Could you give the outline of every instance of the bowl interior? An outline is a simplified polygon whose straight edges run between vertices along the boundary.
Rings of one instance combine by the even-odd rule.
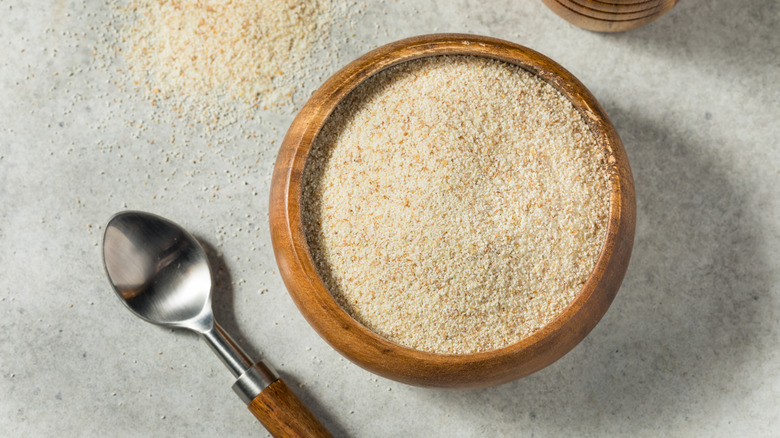
[[[543,368],[561,357],[583,339],[604,314],[615,296],[627,267],[633,241],[635,222],[635,204],[632,177],[627,157],[616,131],[596,100],[574,76],[550,59],[530,49],[501,40],[469,35],[445,34],[410,38],[379,48],[359,58],[335,74],[315,92],[293,122],[282,144],[273,174],[270,205],[270,217],[273,246],[282,277],[293,300],[312,327],[331,345],[350,360],[374,373],[403,382],[423,386],[465,388],[490,386],[519,378]],[[302,177],[307,157],[315,138],[334,109],[354,88],[371,76],[394,65],[423,57],[440,55],[467,55],[487,57],[516,65],[534,74],[551,85],[570,100],[606,152],[610,168],[610,203],[606,237],[594,269],[574,301],[549,324],[517,343],[491,351],[468,354],[436,354],[408,348],[381,337],[352,318],[340,307],[322,282],[310,254],[302,222],[301,193]]]

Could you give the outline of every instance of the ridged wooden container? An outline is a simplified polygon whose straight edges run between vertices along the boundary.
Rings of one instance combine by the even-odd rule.
[[[655,20],[667,12],[676,4],[678,0],[542,0],[545,5],[558,15],[571,23],[588,30],[600,32],[621,32],[637,28]]]
[[[499,384],[522,377],[541,369],[563,356],[585,337],[603,316],[616,294],[628,265],[633,243],[635,224],[635,194],[629,162],[618,134],[595,98],[574,76],[550,59],[528,48],[493,38],[454,34],[441,34],[410,38],[381,47],[355,60],[326,81],[312,96],[294,120],[281,146],[273,174],[270,199],[270,223],[273,246],[280,271],[291,297],[312,327],[334,348],[353,362],[370,371],[391,379],[420,386],[455,388],[475,388]],[[353,319],[339,306],[320,279],[310,254],[301,218],[301,191],[302,175],[311,145],[328,117],[347,94],[366,79],[383,70],[400,63],[424,57],[458,54],[486,57],[514,64],[533,73],[553,86],[571,101],[607,153],[610,166],[610,207],[606,238],[595,268],[576,298],[557,318],[531,336],[515,344],[492,351],[472,354],[437,354],[411,349],[392,342],[376,334]]]

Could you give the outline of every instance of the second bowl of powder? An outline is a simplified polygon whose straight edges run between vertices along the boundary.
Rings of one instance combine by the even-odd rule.
[[[420,385],[470,387],[499,383],[530,373],[563,355],[593,327],[611,302],[624,273],[633,236],[633,190],[627,161],[616,134],[593,98],[568,72],[533,51],[501,41],[471,36],[424,36],[376,50],[339,72],[315,94],[293,124],[280,152],[272,189],[271,220],[274,246],[288,289],[306,318],[330,344],[360,365],[391,378]],[[608,241],[609,225],[626,233],[617,243]],[[618,278],[598,287],[606,269]],[[625,257],[615,262],[613,255],[616,243]]]

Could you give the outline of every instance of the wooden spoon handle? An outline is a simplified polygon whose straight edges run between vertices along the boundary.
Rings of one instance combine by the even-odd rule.
[[[278,438],[307,437],[333,437],[328,431],[287,385],[282,379],[278,379],[266,388],[255,398],[249,403],[248,408],[270,433],[274,437]]]

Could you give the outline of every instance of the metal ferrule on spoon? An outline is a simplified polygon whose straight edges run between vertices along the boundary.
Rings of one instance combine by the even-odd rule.
[[[279,379],[279,375],[267,364],[262,361],[253,363],[245,353],[218,324],[214,323],[211,330],[200,334],[203,338],[226,366],[237,379],[232,388],[246,404],[250,404],[263,390]]]

